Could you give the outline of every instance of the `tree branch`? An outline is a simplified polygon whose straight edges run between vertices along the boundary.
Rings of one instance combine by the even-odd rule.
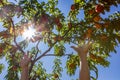
[[[58,56],[54,54],[45,54],[47,55],[43,55],[46,56]],[[65,55],[61,55],[64,56],[69,56],[73,54],[63,54]]]
[[[39,51],[40,51],[38,47],[40,42],[40,40],[39,40],[36,46],[37,51],[35,55],[35,59],[36,59]]]
[[[24,54],[25,54],[25,53],[22,49],[17,43],[16,38],[16,33],[14,24],[12,18],[10,18],[10,22],[12,23],[13,30],[14,42],[18,49]]]
[[[36,46],[37,51],[33,60],[32,62],[31,60],[31,64],[29,70],[29,76],[31,72],[34,65],[34,61],[37,57],[39,50],[38,46],[40,42],[40,40],[39,40]]]
[[[53,46],[57,43],[57,41],[50,47],[49,48],[49,49],[44,52],[44,53],[34,60],[34,62],[35,62],[41,58],[51,50]]]

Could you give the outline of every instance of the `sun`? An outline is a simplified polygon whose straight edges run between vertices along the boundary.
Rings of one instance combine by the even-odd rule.
[[[22,36],[26,39],[31,39],[34,35],[35,37],[35,34],[36,30],[32,27],[31,26],[27,29],[25,29]]]

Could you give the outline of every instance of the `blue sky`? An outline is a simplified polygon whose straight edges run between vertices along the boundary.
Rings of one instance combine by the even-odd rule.
[[[98,65],[99,75],[98,80],[120,80],[120,75],[119,77],[120,73],[120,44],[119,47],[116,47],[117,53],[117,54],[111,52],[110,55],[111,53],[111,57],[107,59],[110,61],[110,66],[108,68],[104,68],[104,67]],[[59,0],[59,2],[58,6],[62,12],[63,12],[66,17],[68,15],[66,14],[70,11],[70,7],[73,2],[73,0]],[[49,68],[53,66],[51,66],[52,60],[53,62],[53,57],[47,57],[46,59],[46,57],[41,60],[44,61],[44,62],[44,66],[48,66],[47,68],[47,72],[49,73],[51,72],[51,68]],[[70,77],[66,75],[66,71],[63,72],[63,75],[62,80],[69,80],[78,78],[79,74],[79,69],[77,69],[76,72],[75,76]],[[110,13],[106,13],[109,14],[114,13],[115,11],[119,9],[120,11],[120,6],[119,4],[118,8],[117,8],[113,6],[111,8]],[[6,73],[6,67],[1,75],[0,73],[0,80],[4,80],[3,78]],[[72,51],[74,51],[69,47],[71,46],[67,45],[65,46],[69,48],[66,49],[68,49],[67,51],[68,53]],[[5,59],[1,59],[3,60],[0,60],[0,63],[4,63],[6,66],[7,68],[7,65],[5,61]],[[65,66],[65,62],[64,62],[66,59],[66,57],[64,57],[62,58],[63,66]],[[83,17],[83,12],[81,12],[78,17],[82,17],[81,18]],[[46,0],[40,0],[43,1],[48,1]],[[51,50],[51,54],[53,51],[54,50]],[[108,15],[103,16],[105,15],[102,16],[106,17]],[[14,0],[10,0],[8,1],[12,1]],[[43,48],[42,45],[41,48]],[[47,60],[45,61],[43,60]],[[50,64],[48,64],[49,62]]]

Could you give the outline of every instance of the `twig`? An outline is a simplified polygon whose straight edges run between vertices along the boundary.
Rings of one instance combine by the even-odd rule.
[[[47,55],[43,55],[46,56],[58,56],[54,54],[45,54]],[[63,54],[65,55],[61,55],[64,56],[69,56],[73,54]]]
[[[40,51],[38,47],[40,42],[40,40],[39,40],[36,46],[37,51],[35,55],[35,58],[33,59],[36,59],[39,51]]]
[[[44,53],[34,60],[34,62],[35,62],[41,58],[51,50],[53,46],[57,43],[57,41],[50,47],[49,48],[49,49],[44,52]]]

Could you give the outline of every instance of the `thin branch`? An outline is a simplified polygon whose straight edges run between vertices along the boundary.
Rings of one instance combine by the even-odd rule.
[[[34,60],[34,62],[35,62],[41,58],[48,53],[57,42],[57,41],[50,47],[49,48],[49,49],[44,52],[44,53]]]
[[[33,61],[31,61],[31,64],[29,70],[29,76],[31,72],[34,65],[34,60],[36,59],[39,52],[39,50],[38,46],[40,42],[40,40],[39,40],[36,46],[37,51],[35,55],[35,59],[34,57]]]
[[[14,38],[14,42],[19,50],[24,54],[26,53],[22,50],[22,48],[17,44],[16,37],[16,33],[14,24],[12,18],[10,18],[10,22],[12,23],[13,31],[14,36],[13,34]]]
[[[40,51],[38,47],[40,42],[40,40],[39,40],[36,46],[37,51],[35,55],[35,58],[33,59],[36,59],[39,51]]]
[[[46,56],[58,56],[54,54],[45,54],[47,55],[43,55]],[[73,54],[63,54],[65,55],[61,55],[64,56],[69,56]]]

